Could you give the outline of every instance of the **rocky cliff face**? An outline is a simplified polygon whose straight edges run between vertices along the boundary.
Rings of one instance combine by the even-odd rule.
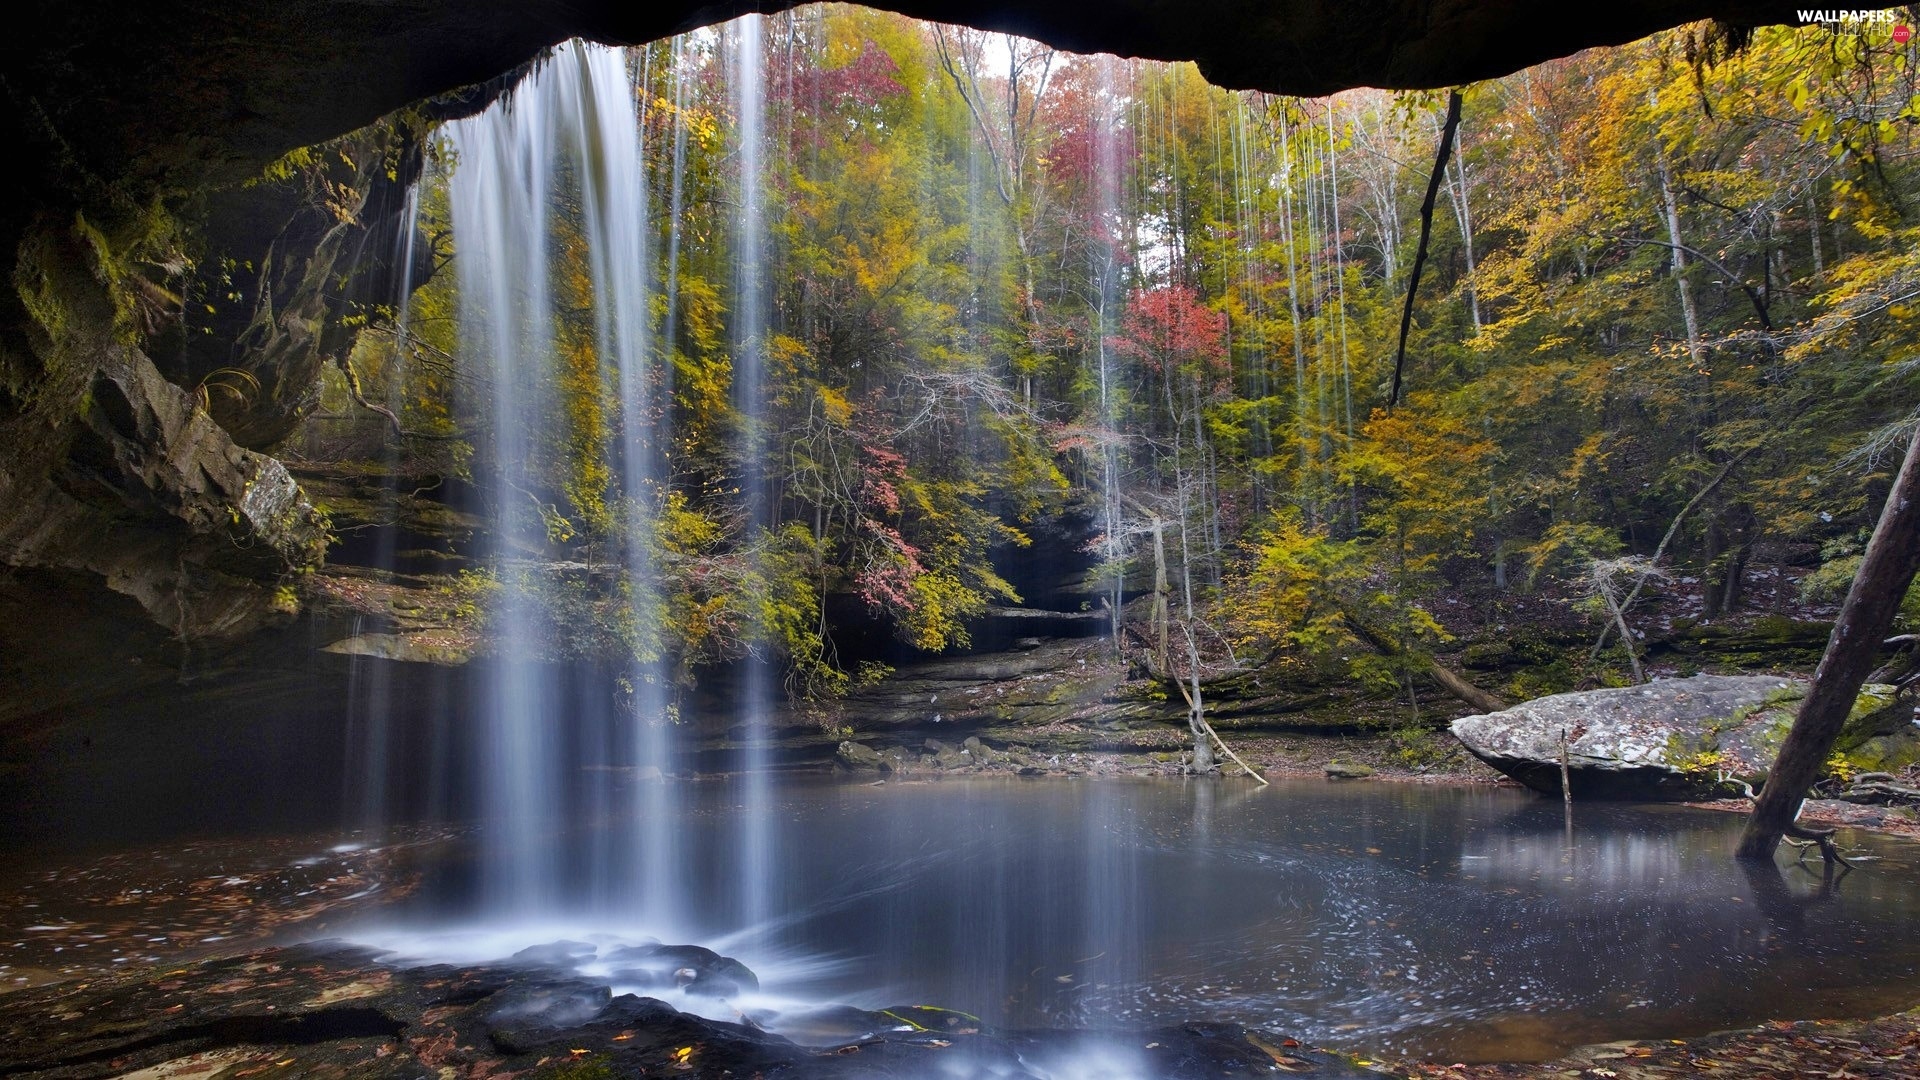
[[[288,617],[298,608],[291,598],[300,573],[318,563],[327,542],[324,523],[279,461],[238,447],[187,391],[165,380],[128,332],[131,315],[115,302],[116,270],[103,238],[81,218],[65,231],[46,227],[14,279],[28,299],[26,332],[8,341],[4,359],[6,409],[0,417],[0,506],[0,562],[76,576],[136,601],[149,618],[186,639],[242,636]]]

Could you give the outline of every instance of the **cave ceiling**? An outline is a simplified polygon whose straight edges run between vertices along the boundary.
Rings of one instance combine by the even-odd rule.
[[[115,186],[121,196],[188,190],[245,177],[288,150],[345,133],[401,106],[508,73],[546,47],[574,35],[616,44],[648,41],[744,13],[793,7],[779,0],[718,4],[668,0],[166,0],[141,3],[36,2],[4,43],[4,83],[28,175],[14,179],[42,189]],[[1522,0],[1056,0],[893,0],[880,6],[918,17],[1017,32],[1072,50],[1195,62],[1219,85],[1314,96],[1356,86],[1432,88],[1497,76],[1546,59],[1703,19],[1741,28],[1795,20],[1788,5],[1735,0],[1617,0],[1591,5],[1548,5]]]

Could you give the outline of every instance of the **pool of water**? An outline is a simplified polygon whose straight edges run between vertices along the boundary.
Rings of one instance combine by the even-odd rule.
[[[766,991],[744,1008],[830,1001],[873,1007],[911,1003],[960,1009],[994,1025],[1114,1028],[1209,1018],[1270,1027],[1320,1044],[1449,1061],[1543,1059],[1585,1042],[1690,1035],[1777,1018],[1869,1014],[1920,1000],[1920,846],[1866,834],[1846,838],[1877,858],[1834,884],[1786,863],[1776,872],[1741,868],[1729,856],[1741,817],[1665,806],[1578,805],[1569,826],[1559,803],[1508,789],[1366,783],[1104,780],[960,780],[879,785],[795,777],[775,786],[773,920],[743,928],[736,854],[743,790],[729,781],[678,782],[680,862],[670,867],[630,866],[632,823],[615,819],[552,832],[558,902],[509,917],[488,914],[472,859],[443,857],[406,904],[346,934],[422,958],[487,959],[562,937],[607,944],[644,938],[707,944],[754,967]],[[624,880],[670,874],[678,902],[670,915],[623,905]]]

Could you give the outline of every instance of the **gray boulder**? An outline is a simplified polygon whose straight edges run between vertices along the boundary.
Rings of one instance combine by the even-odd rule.
[[[1536,699],[1503,711],[1457,719],[1451,729],[1470,752],[1494,768],[1539,791],[1558,795],[1563,737],[1573,794],[1588,799],[1690,800],[1738,793],[1740,782],[1760,787],[1808,687],[1804,681],[1777,677],[1700,675],[1639,686],[1567,693]],[[1892,687],[1872,683],[1864,688],[1837,746],[1843,753],[1912,727],[1912,704],[1897,700]]]
[[[887,766],[886,760],[881,754],[865,744],[851,741],[844,741],[838,746],[836,756],[841,767],[851,771],[884,771]]]

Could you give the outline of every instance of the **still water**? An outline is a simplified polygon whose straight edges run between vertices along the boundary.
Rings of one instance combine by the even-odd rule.
[[[472,861],[444,859],[405,907],[346,935],[427,959],[489,959],[559,937],[611,945],[649,937],[710,945],[757,970],[765,992],[737,1004],[770,1020],[804,1003],[941,1005],[1011,1026],[1126,1027],[1206,1018],[1261,1025],[1325,1045],[1447,1060],[1542,1059],[1587,1042],[1694,1034],[1776,1018],[1860,1014],[1909,1006],[1920,993],[1920,846],[1861,834],[1847,839],[1878,857],[1834,886],[1787,863],[1778,873],[1744,871],[1728,857],[1741,817],[1675,807],[1579,805],[1569,832],[1558,803],[1505,789],[1293,781],[1261,789],[1239,783],[1120,779],[865,784],[801,778],[776,782],[771,831],[780,867],[770,921],[746,927],[735,878],[743,792],[730,781],[681,782],[683,865],[637,869],[672,875],[679,901],[670,919],[609,903],[604,877],[635,827],[617,819],[547,834],[574,907],[508,921],[486,917]]]

